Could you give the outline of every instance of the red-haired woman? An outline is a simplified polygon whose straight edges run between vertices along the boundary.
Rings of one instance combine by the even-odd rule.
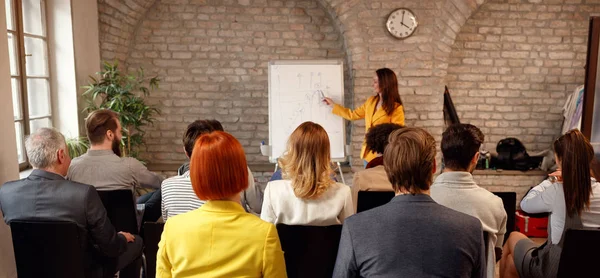
[[[548,241],[540,248],[524,235],[517,232],[511,233],[504,247],[500,267],[500,277],[556,277],[558,269],[560,254],[560,248],[556,248],[564,241],[564,231],[569,228],[594,227],[600,227],[600,184],[591,175],[590,164],[594,156],[593,148],[581,132],[573,129],[557,139],[553,145],[556,161],[559,166],[560,170],[552,174],[558,181],[545,181],[533,188],[521,202],[521,208],[528,213],[534,213],[551,212]]]
[[[261,220],[255,216],[246,212],[240,204],[240,194],[248,185],[248,170],[244,152],[239,142],[230,134],[220,131],[216,131],[201,136],[196,140],[190,163],[190,175],[193,189],[200,200],[208,200],[204,205],[193,211],[171,217],[166,223],[159,246],[157,257],[157,277],[287,277],[283,253],[275,226]]]
[[[365,131],[368,132],[371,127],[384,123],[394,123],[404,126],[404,113],[402,101],[399,94],[397,77],[391,69],[387,68],[381,68],[376,71],[376,75],[373,78],[373,89],[376,94],[368,98],[366,102],[354,110],[346,108],[336,103],[331,98],[324,98],[324,102],[333,107],[332,113],[342,117],[348,120],[352,120],[365,119]],[[365,160],[365,165],[378,155],[366,149],[366,145],[364,141],[361,150],[361,158]]]

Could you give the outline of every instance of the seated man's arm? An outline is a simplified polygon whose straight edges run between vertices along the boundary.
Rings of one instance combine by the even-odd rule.
[[[159,189],[162,182],[162,178],[147,169],[141,162],[134,158],[129,158],[128,164],[133,176],[135,180],[141,187]]]
[[[498,206],[498,210],[501,211],[501,216],[500,226],[498,230],[498,233],[496,234],[497,238],[495,246],[496,262],[500,260],[502,255],[502,249],[504,241],[504,237],[506,233],[507,217],[506,211],[504,209],[502,202],[500,202]]]
[[[86,195],[85,212],[87,220],[87,229],[94,245],[97,246],[98,250],[108,257],[116,257],[125,251],[127,241],[124,235],[117,234],[114,227],[109,220],[105,209],[96,190],[91,186],[89,186],[88,191]]]
[[[347,224],[344,224],[342,230],[341,238],[339,246],[338,253],[333,274],[333,278],[341,278],[343,277],[348,278],[355,277],[359,277],[359,270],[357,266],[351,235]]]

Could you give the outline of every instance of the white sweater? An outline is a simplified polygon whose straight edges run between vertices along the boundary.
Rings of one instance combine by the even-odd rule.
[[[551,242],[555,244],[559,244],[564,227],[566,214],[566,205],[562,183],[553,183],[546,180],[541,183],[529,191],[520,204],[522,210],[528,213],[539,213],[550,212],[551,216],[549,225],[551,234]],[[590,198],[590,206],[589,210],[584,210],[581,216],[582,223],[584,227],[600,227],[600,184],[596,180],[592,178],[592,194]]]
[[[318,199],[302,199],[295,196],[290,180],[276,180],[268,183],[265,190],[263,204],[261,214],[261,219],[274,224],[282,223],[288,225],[330,226],[331,225],[342,224],[345,219],[354,213],[351,194],[351,189],[346,185],[339,183],[333,183]]]

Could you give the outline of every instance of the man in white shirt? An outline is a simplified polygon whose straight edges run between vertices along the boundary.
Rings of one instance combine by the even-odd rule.
[[[449,127],[443,134],[441,145],[445,167],[442,174],[438,176],[431,187],[431,197],[438,203],[455,210],[478,218],[481,222],[483,229],[488,235],[487,250],[487,277],[493,278],[495,273],[495,262],[501,258],[503,241],[506,230],[507,215],[501,199],[485,189],[478,186],[473,179],[472,174],[479,158],[479,149],[484,140],[484,136],[478,128],[469,124],[457,124]]]
[[[164,221],[173,216],[194,210],[202,206],[205,202],[197,197],[192,187],[190,175],[189,163],[185,163],[178,171],[178,175],[164,180],[161,187],[162,191],[162,200],[161,205],[162,217]],[[224,131],[220,122],[215,120],[198,120],[188,125],[183,137],[184,151],[187,157],[191,157],[196,139],[201,135],[215,131]],[[250,170],[248,168],[248,188],[240,194],[243,207],[249,212],[256,215],[260,214],[262,202],[263,191],[260,187],[255,186],[254,179]]]

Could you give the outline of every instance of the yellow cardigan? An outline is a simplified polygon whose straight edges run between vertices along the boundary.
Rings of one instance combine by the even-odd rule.
[[[367,133],[370,127],[384,123],[395,123],[404,126],[405,123],[403,107],[398,104],[391,115],[387,115],[382,106],[375,112],[375,108],[377,104],[377,96],[372,96],[361,106],[353,110],[344,107],[338,104],[335,104],[332,112],[337,115],[349,120],[365,119],[365,130]],[[377,156],[375,153],[371,152],[366,153],[366,144],[363,140],[361,151],[361,156],[364,160],[369,161]]]
[[[245,212],[240,204],[230,201],[209,201],[196,210],[169,218],[163,231],[157,255],[156,277],[283,277],[287,277],[284,258],[276,228],[273,224],[266,222],[255,216]]]

